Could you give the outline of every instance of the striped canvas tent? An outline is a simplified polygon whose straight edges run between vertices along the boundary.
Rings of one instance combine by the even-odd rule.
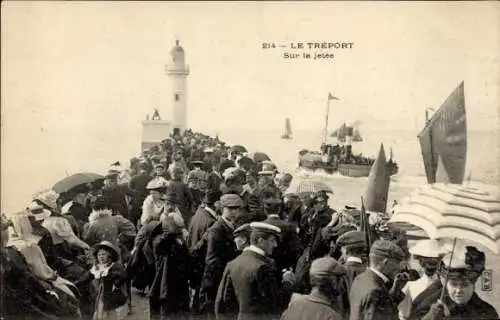
[[[394,208],[394,212],[389,222],[394,223],[406,222],[419,227],[425,231],[431,239],[453,238],[466,239],[483,245],[495,253],[499,253],[500,241],[500,195],[482,190],[469,184],[463,185],[436,183],[426,185],[416,191],[408,197],[403,199]]]

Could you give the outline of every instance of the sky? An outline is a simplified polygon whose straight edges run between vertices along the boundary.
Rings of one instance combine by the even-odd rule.
[[[61,151],[71,147],[72,159],[98,145],[105,145],[126,133],[140,133],[140,122],[157,107],[163,118],[171,118],[172,83],[164,72],[164,65],[170,63],[170,50],[178,38],[186,53],[186,60],[191,72],[187,81],[188,126],[200,131],[231,130],[270,130],[283,128],[285,117],[290,117],[294,130],[319,130],[323,128],[328,91],[341,99],[330,102],[330,128],[346,120],[360,120],[366,129],[419,131],[424,121],[425,107],[437,108],[461,81],[465,82],[467,121],[470,130],[499,130],[500,74],[500,4],[496,2],[306,2],[227,3],[207,2],[89,2],[11,1],[2,3],[1,40],[1,71],[2,187],[22,171],[15,168],[22,164],[28,167],[27,174],[37,174],[65,157]],[[288,45],[292,42],[353,42],[352,49],[324,51],[336,54],[334,60],[284,59],[282,54],[292,49],[261,49],[264,42]],[[122,139],[118,144],[139,144]]]

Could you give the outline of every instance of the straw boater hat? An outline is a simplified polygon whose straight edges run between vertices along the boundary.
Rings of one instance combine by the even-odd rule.
[[[96,260],[97,260],[97,254],[99,250],[100,249],[104,249],[110,252],[112,261],[115,262],[119,260],[120,256],[120,252],[117,247],[114,246],[111,242],[107,241],[101,241],[101,242],[95,245],[94,247],[94,251],[93,253]]]
[[[278,227],[268,223],[264,222],[251,222],[250,225],[252,235],[254,233],[262,233],[271,234],[277,236],[278,238],[281,233],[281,229]]]
[[[437,240],[431,239],[419,240],[414,246],[413,246],[408,250],[412,255],[417,257],[436,258],[441,258],[446,254],[442,251],[445,249],[439,247]]]

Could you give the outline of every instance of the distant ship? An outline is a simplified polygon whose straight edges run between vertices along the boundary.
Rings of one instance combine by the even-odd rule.
[[[342,175],[352,177],[368,177],[376,159],[365,157],[361,155],[355,155],[352,151],[352,142],[359,142],[363,140],[357,126],[359,122],[352,125],[344,123],[330,135],[335,138],[342,144],[332,145],[326,144],[326,139],[328,132],[329,104],[330,100],[340,100],[329,93],[328,99],[323,141],[319,151],[300,150],[299,155],[299,167],[314,171],[320,168],[330,174],[338,172]],[[387,171],[389,175],[393,175],[397,173],[399,169],[397,164],[392,158],[392,151],[391,156],[387,163]]]
[[[291,123],[289,118],[286,118],[285,123],[285,131],[283,135],[280,137],[283,139],[292,139],[293,137],[291,126]]]

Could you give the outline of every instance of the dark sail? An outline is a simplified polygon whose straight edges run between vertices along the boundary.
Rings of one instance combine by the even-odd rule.
[[[464,179],[467,151],[467,136],[466,117],[464,93],[464,83],[462,82],[445,101],[418,135],[428,183],[443,182],[447,181],[436,181],[436,175],[438,164],[438,159],[441,158],[442,164],[447,174],[450,183],[461,184]]]
[[[337,138],[339,142],[345,142],[345,139],[347,131],[346,128],[347,128],[345,123],[344,123],[329,136]],[[352,141],[355,142],[359,142],[363,141],[363,139],[361,135],[358,127],[355,127],[353,131]]]

